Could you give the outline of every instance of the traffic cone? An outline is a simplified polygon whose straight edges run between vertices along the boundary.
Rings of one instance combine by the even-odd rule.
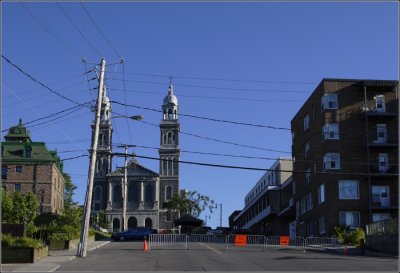
[[[144,252],[147,252],[148,250],[147,240],[145,238],[144,243]]]
[[[345,246],[344,251],[344,255],[348,255],[348,251],[347,246]]]

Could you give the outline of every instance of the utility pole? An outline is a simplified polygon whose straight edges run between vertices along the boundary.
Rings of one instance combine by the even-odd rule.
[[[124,173],[124,177],[122,185],[122,226],[122,230],[125,230],[127,227],[126,215],[127,195],[127,161],[128,145],[125,145],[125,154]]]
[[[106,63],[105,59],[101,59],[101,64],[99,82],[96,114],[95,123],[95,127],[94,136],[92,140],[90,163],[88,183],[87,188],[84,207],[83,216],[82,227],[81,229],[80,240],[77,251],[77,257],[86,257],[87,249],[87,245],[89,226],[91,210],[92,197],[94,176],[95,164],[96,166],[97,152],[98,141],[100,122],[102,101],[103,97],[104,89],[104,83],[105,63]]]
[[[222,203],[218,204],[216,204],[216,209],[219,205],[220,209],[220,227],[222,227]]]

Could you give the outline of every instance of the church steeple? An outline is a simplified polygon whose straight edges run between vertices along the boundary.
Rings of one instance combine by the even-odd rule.
[[[163,119],[166,120],[174,120],[178,119],[178,100],[177,98],[173,93],[174,90],[172,82],[172,77],[170,77],[170,82],[168,90],[168,95],[164,98],[163,103],[162,110],[163,108]]]
[[[111,118],[111,106],[108,96],[107,98],[106,87],[104,87],[103,97],[102,101],[101,110],[101,116],[100,120],[101,120],[99,132],[98,147],[98,157],[95,170],[95,176],[104,176],[111,172],[111,163],[112,141],[112,126],[110,118]],[[94,133],[94,123],[92,126],[92,138]]]

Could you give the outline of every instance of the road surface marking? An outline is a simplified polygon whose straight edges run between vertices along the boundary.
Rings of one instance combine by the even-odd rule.
[[[205,243],[200,243],[200,245],[202,245],[215,252],[219,254],[223,254],[221,252],[209,246],[204,244]]]

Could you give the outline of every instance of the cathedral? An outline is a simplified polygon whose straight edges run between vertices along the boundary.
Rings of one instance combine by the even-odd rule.
[[[112,171],[112,134],[113,130],[111,122],[111,105],[105,91],[101,111],[101,119],[98,143],[97,158],[93,191],[91,216],[93,218],[103,211],[109,224],[107,230],[115,232],[128,228],[144,226],[160,230],[172,229],[174,216],[164,208],[164,202],[168,202],[174,194],[179,193],[179,161],[180,157],[179,142],[179,136],[180,126],[178,118],[178,99],[173,93],[173,86],[170,82],[167,96],[163,99],[162,112],[162,118],[160,124],[159,173],[142,166],[134,157],[128,160],[124,167]],[[94,134],[94,123],[92,129],[92,138]],[[126,170],[127,176],[127,181],[124,180]]]

